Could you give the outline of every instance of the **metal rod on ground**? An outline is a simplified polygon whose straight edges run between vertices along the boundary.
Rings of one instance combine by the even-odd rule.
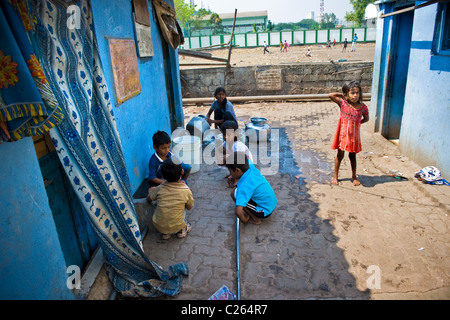
[[[236,217],[236,256],[237,276],[237,300],[241,300],[241,295],[240,276],[240,248],[239,241],[240,243],[239,236],[239,227],[240,221],[238,217]]]

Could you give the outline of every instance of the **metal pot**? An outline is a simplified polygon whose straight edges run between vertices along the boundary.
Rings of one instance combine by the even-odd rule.
[[[253,134],[256,134],[256,138],[259,142],[262,132],[265,132],[266,134],[265,136],[263,135],[262,137],[267,137],[265,138],[269,139],[271,129],[269,124],[266,123],[268,119],[261,117],[253,117],[250,119],[251,123],[246,124],[246,134],[250,141],[254,139]]]
[[[266,118],[260,117],[253,117],[250,119],[253,125],[258,126],[264,126],[265,123],[266,125],[267,120]]]

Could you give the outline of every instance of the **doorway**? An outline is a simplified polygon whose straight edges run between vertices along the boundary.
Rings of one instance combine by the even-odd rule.
[[[163,40],[162,47],[163,56],[164,64],[164,69],[166,88],[168,103],[170,120],[171,132],[173,132],[179,125],[176,114],[175,99],[175,95],[173,85],[173,78],[171,66],[172,65],[171,61],[171,57],[169,45],[165,40]]]
[[[90,260],[92,254],[98,246],[98,240],[87,219],[84,210],[69,181],[64,171],[49,134],[46,133],[39,136],[33,137],[35,148],[49,201],[50,210],[51,209],[63,255],[64,255],[66,266],[77,265],[82,272]]]
[[[393,16],[393,26],[391,38],[391,66],[389,67],[388,78],[389,79],[386,93],[385,108],[382,135],[388,139],[393,140],[399,138],[400,134],[407,82],[413,23],[414,15],[414,11],[410,11]]]

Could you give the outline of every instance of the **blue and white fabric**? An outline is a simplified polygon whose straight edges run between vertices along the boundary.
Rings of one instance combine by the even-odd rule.
[[[28,0],[29,10],[34,22],[33,30],[30,34],[30,38],[42,64],[51,87],[64,113],[64,120],[56,127],[50,131],[51,136],[66,173],[76,193],[83,204],[89,220],[99,239],[104,255],[108,275],[118,292],[126,297],[154,297],[164,294],[172,296],[180,293],[183,275],[188,275],[188,268],[185,263],[175,264],[166,270],[147,258],[143,250],[142,239],[131,194],[131,189],[114,116],[113,106],[110,99],[111,93],[106,83],[94,33],[94,26],[90,2],[86,0],[70,1],[52,1]],[[76,5],[80,10],[80,26],[72,29],[68,28],[67,21],[68,16],[67,9],[68,5]]]

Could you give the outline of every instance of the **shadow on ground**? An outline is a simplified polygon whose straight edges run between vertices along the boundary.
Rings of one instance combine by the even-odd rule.
[[[343,252],[337,245],[338,239],[333,233],[333,227],[329,220],[324,220],[317,216],[318,204],[313,201],[308,193],[308,184],[305,176],[297,165],[286,128],[277,128],[279,133],[278,169],[275,174],[266,176],[278,197],[278,205],[276,211],[260,225],[240,225],[241,299],[369,299],[370,290],[362,291],[358,290],[355,279],[348,271],[349,267]],[[184,239],[160,240],[160,236],[151,223],[154,207],[145,203],[137,204],[136,209],[140,217],[142,228],[148,226],[149,230],[144,242],[144,250],[149,258],[164,267],[180,262],[187,262],[190,270],[189,276],[184,278],[182,292],[174,299],[193,299],[206,300],[224,284],[237,294],[236,265],[236,221],[234,213],[234,204],[230,197],[230,191],[224,178],[228,172],[215,164],[202,164],[200,171],[191,175],[188,181],[195,200],[194,208],[186,215],[192,226],[192,232]],[[256,158],[265,156],[257,152]],[[310,157],[312,151],[304,150]],[[256,164],[261,169],[268,166]],[[272,156],[272,150],[264,155]]]

